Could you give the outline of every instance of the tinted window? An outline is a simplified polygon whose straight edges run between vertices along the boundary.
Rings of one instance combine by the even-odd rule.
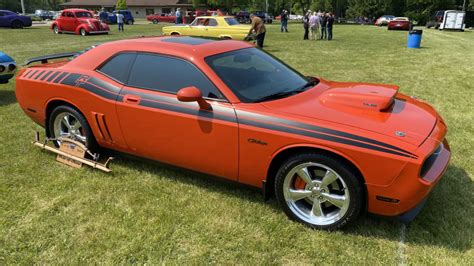
[[[248,48],[220,54],[206,58],[206,62],[237,96],[244,102],[257,102],[271,95],[295,91],[305,86],[308,81],[303,76],[286,65],[268,54],[256,48]]]
[[[206,76],[192,64],[186,61],[180,59],[152,54],[138,54],[134,64],[132,68],[128,82],[128,86],[143,88],[158,91],[177,93],[180,89],[191,86],[194,86],[200,89],[204,97],[213,98],[223,98],[215,86],[210,82]]]
[[[113,79],[122,83],[126,83],[127,81],[129,68],[133,61],[136,56],[136,53],[123,53],[113,57],[113,58],[109,60],[101,67],[98,70],[102,73]]]
[[[76,16],[79,17],[87,17],[92,18],[92,14],[88,12],[76,12]]]

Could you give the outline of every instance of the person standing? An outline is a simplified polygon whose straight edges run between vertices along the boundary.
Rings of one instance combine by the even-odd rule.
[[[304,34],[304,40],[308,40],[309,38],[309,22],[311,11],[312,10],[308,10],[304,16],[303,17],[303,24],[305,33]]]
[[[249,35],[251,35],[253,31],[254,33],[255,31],[257,46],[259,48],[263,48],[266,31],[266,29],[263,20],[254,14],[253,13],[250,15],[251,23],[251,27],[249,31]]]
[[[320,39],[326,39],[327,37],[327,30],[326,32],[327,28],[326,29],[327,25],[327,16],[323,11],[321,18],[321,35]]]
[[[288,26],[287,28],[288,22],[288,14],[286,10],[283,10],[280,16],[281,22],[281,32],[288,32]]]
[[[123,32],[124,30],[124,15],[122,14],[118,11],[117,10],[116,16],[117,18],[118,30]]]
[[[311,16],[309,20],[309,23],[311,35],[311,39],[314,40],[319,39],[319,32],[320,20],[315,11]]]
[[[108,22],[108,15],[106,11],[105,12],[105,7],[104,9],[103,7],[99,13],[99,18],[101,22],[106,23]]]
[[[177,8],[177,10],[175,14],[176,18],[175,23],[178,24],[183,24],[183,20],[182,15],[181,8]]]
[[[330,13],[329,14],[327,21],[327,31],[328,37],[327,35],[328,40],[332,40],[333,36],[333,26],[335,18],[334,19],[334,14]]]

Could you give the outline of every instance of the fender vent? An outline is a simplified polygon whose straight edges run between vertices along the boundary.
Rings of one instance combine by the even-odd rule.
[[[113,141],[113,140],[108,129],[105,118],[105,115],[100,113],[97,113],[93,112],[96,124],[99,130],[99,137],[100,139],[110,143],[114,142]]]

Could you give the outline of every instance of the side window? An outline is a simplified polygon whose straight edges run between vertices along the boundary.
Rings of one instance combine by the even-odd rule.
[[[217,21],[214,19],[209,19],[208,27],[209,26],[217,26]]]
[[[127,83],[128,75],[129,70],[132,63],[136,56],[136,53],[122,53],[117,55],[110,59],[98,69],[98,71],[115,80],[121,83]]]
[[[200,89],[204,97],[222,99],[222,95],[203,73],[192,64],[184,60],[165,56],[150,54],[138,54],[134,64],[131,70],[128,82],[129,86],[176,94],[180,89],[191,86],[194,86]]]
[[[67,12],[67,17],[69,17],[74,18],[74,14],[71,12]]]

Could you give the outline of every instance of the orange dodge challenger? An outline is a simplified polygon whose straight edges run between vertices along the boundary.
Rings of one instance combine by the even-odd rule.
[[[445,137],[447,129],[443,120],[430,105],[399,93],[397,86],[362,83],[333,82],[314,77],[306,77],[277,59],[245,42],[228,40],[221,41],[171,36],[115,41],[97,46],[82,53],[45,56],[32,59],[26,63],[42,62],[21,70],[17,76],[16,95],[21,107],[28,116],[46,129],[47,137],[69,137],[85,143],[91,150],[101,147],[156,160],[261,188],[266,198],[274,195],[288,216],[311,227],[321,229],[337,229],[351,222],[363,211],[386,216],[397,216],[406,221],[413,219],[446,169],[451,155],[450,149]],[[49,63],[49,59],[74,56],[73,60]]]

